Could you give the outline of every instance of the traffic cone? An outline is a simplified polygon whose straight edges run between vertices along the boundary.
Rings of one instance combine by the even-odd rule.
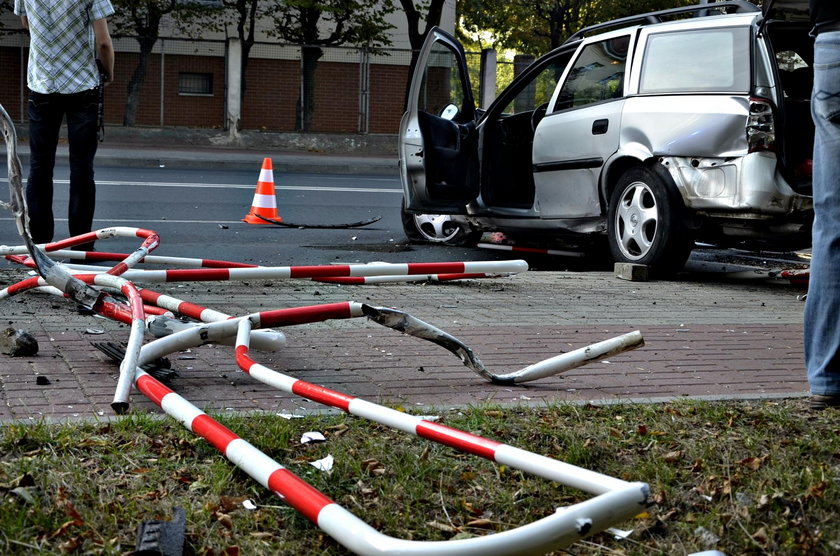
[[[273,220],[278,221],[282,220],[277,212],[275,188],[273,175],[272,158],[264,158],[263,163],[252,204],[250,212],[241,221],[251,224],[270,224],[272,223],[258,217],[257,215]]]

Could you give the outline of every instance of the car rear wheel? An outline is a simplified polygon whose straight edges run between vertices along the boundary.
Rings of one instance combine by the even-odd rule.
[[[481,233],[464,227],[458,223],[454,222],[449,215],[435,214],[410,214],[402,207],[401,218],[404,231],[408,239],[413,242],[424,243],[441,243],[458,246],[476,243],[481,238]]]
[[[648,167],[633,167],[623,174],[611,196],[608,215],[608,240],[614,260],[648,265],[653,273],[661,275],[673,273],[683,268],[693,246],[693,238],[685,222],[685,208],[672,182]]]

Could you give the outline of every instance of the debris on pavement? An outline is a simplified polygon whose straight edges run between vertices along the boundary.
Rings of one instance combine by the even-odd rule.
[[[37,339],[25,330],[8,327],[0,335],[0,353],[16,357],[27,357],[36,355],[39,349],[39,345]]]
[[[229,315],[138,286],[149,283],[267,279],[335,280],[339,283],[366,283],[370,280],[452,280],[507,276],[528,270],[525,261],[470,261],[464,262],[268,267],[192,259],[166,259],[189,269],[141,270],[134,267],[154,261],[151,254],[161,243],[156,231],[124,227],[106,228],[44,245],[35,245],[29,233],[14,127],[6,111],[0,106],[9,163],[10,207],[25,245],[0,247],[1,256],[35,270],[38,274],[0,290],[0,301],[33,289],[68,298],[99,315],[130,326],[125,344],[96,346],[109,356],[123,350],[112,407],[118,415],[127,412],[132,385],[180,424],[212,445],[231,462],[351,551],[359,553],[444,554],[497,554],[545,553],[567,546],[635,516],[651,505],[649,485],[608,476],[336,391],[283,374],[254,361],[249,350],[276,351],[285,345],[285,335],[271,329],[327,320],[366,317],[382,325],[437,344],[458,355],[467,367],[496,384],[513,384],[542,378],[643,345],[639,331],[557,356],[505,375],[492,375],[466,345],[450,335],[402,311],[353,302],[335,303],[264,311],[242,316]],[[142,368],[163,356],[207,344],[233,345],[233,356],[239,368],[253,379],[273,387],[374,422],[586,492],[593,496],[524,526],[490,535],[444,541],[418,541],[391,537],[379,532],[166,386]],[[146,521],[138,531],[137,553],[179,556],[183,551],[185,514],[177,507],[172,522]],[[142,239],[141,245],[133,253],[121,254],[71,251],[74,259],[115,262],[111,267],[75,266],[54,261],[47,253],[67,257],[65,249],[115,237]],[[309,464],[328,473],[335,463],[331,455]],[[154,338],[144,344],[146,334]]]

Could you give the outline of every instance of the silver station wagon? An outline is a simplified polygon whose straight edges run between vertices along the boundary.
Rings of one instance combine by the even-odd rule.
[[[476,108],[468,77],[464,51],[456,39],[439,28],[432,29],[418,58],[399,135],[400,174],[404,192],[403,223],[408,239],[465,244],[486,231],[499,231],[512,238],[562,240],[580,245],[599,245],[606,239],[614,261],[648,264],[652,272],[664,274],[681,269],[697,241],[747,248],[795,249],[809,245],[813,207],[810,195],[813,130],[810,114],[813,40],[809,35],[807,2],[785,2],[806,6],[781,13],[770,4],[764,11],[749,2],[727,1],[643,14],[588,27],[569,38],[565,44],[533,62],[485,109]]]

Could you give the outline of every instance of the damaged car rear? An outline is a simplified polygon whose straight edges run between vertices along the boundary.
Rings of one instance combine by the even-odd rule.
[[[403,223],[409,238],[439,239],[452,243],[468,242],[484,231],[500,231],[513,238],[562,239],[583,245],[607,241],[614,261],[647,264],[655,273],[666,274],[681,269],[697,241],[747,248],[797,249],[809,245],[813,210],[810,191],[813,126],[810,117],[813,42],[805,2],[785,2],[783,13],[771,3],[763,12],[751,3],[736,0],[667,10],[621,19],[585,28],[523,71],[486,109],[477,109],[470,88],[463,49],[455,38],[438,28],[431,31],[418,60],[400,130],[400,169],[405,198]],[[424,233],[420,225],[435,221],[439,235]]]

